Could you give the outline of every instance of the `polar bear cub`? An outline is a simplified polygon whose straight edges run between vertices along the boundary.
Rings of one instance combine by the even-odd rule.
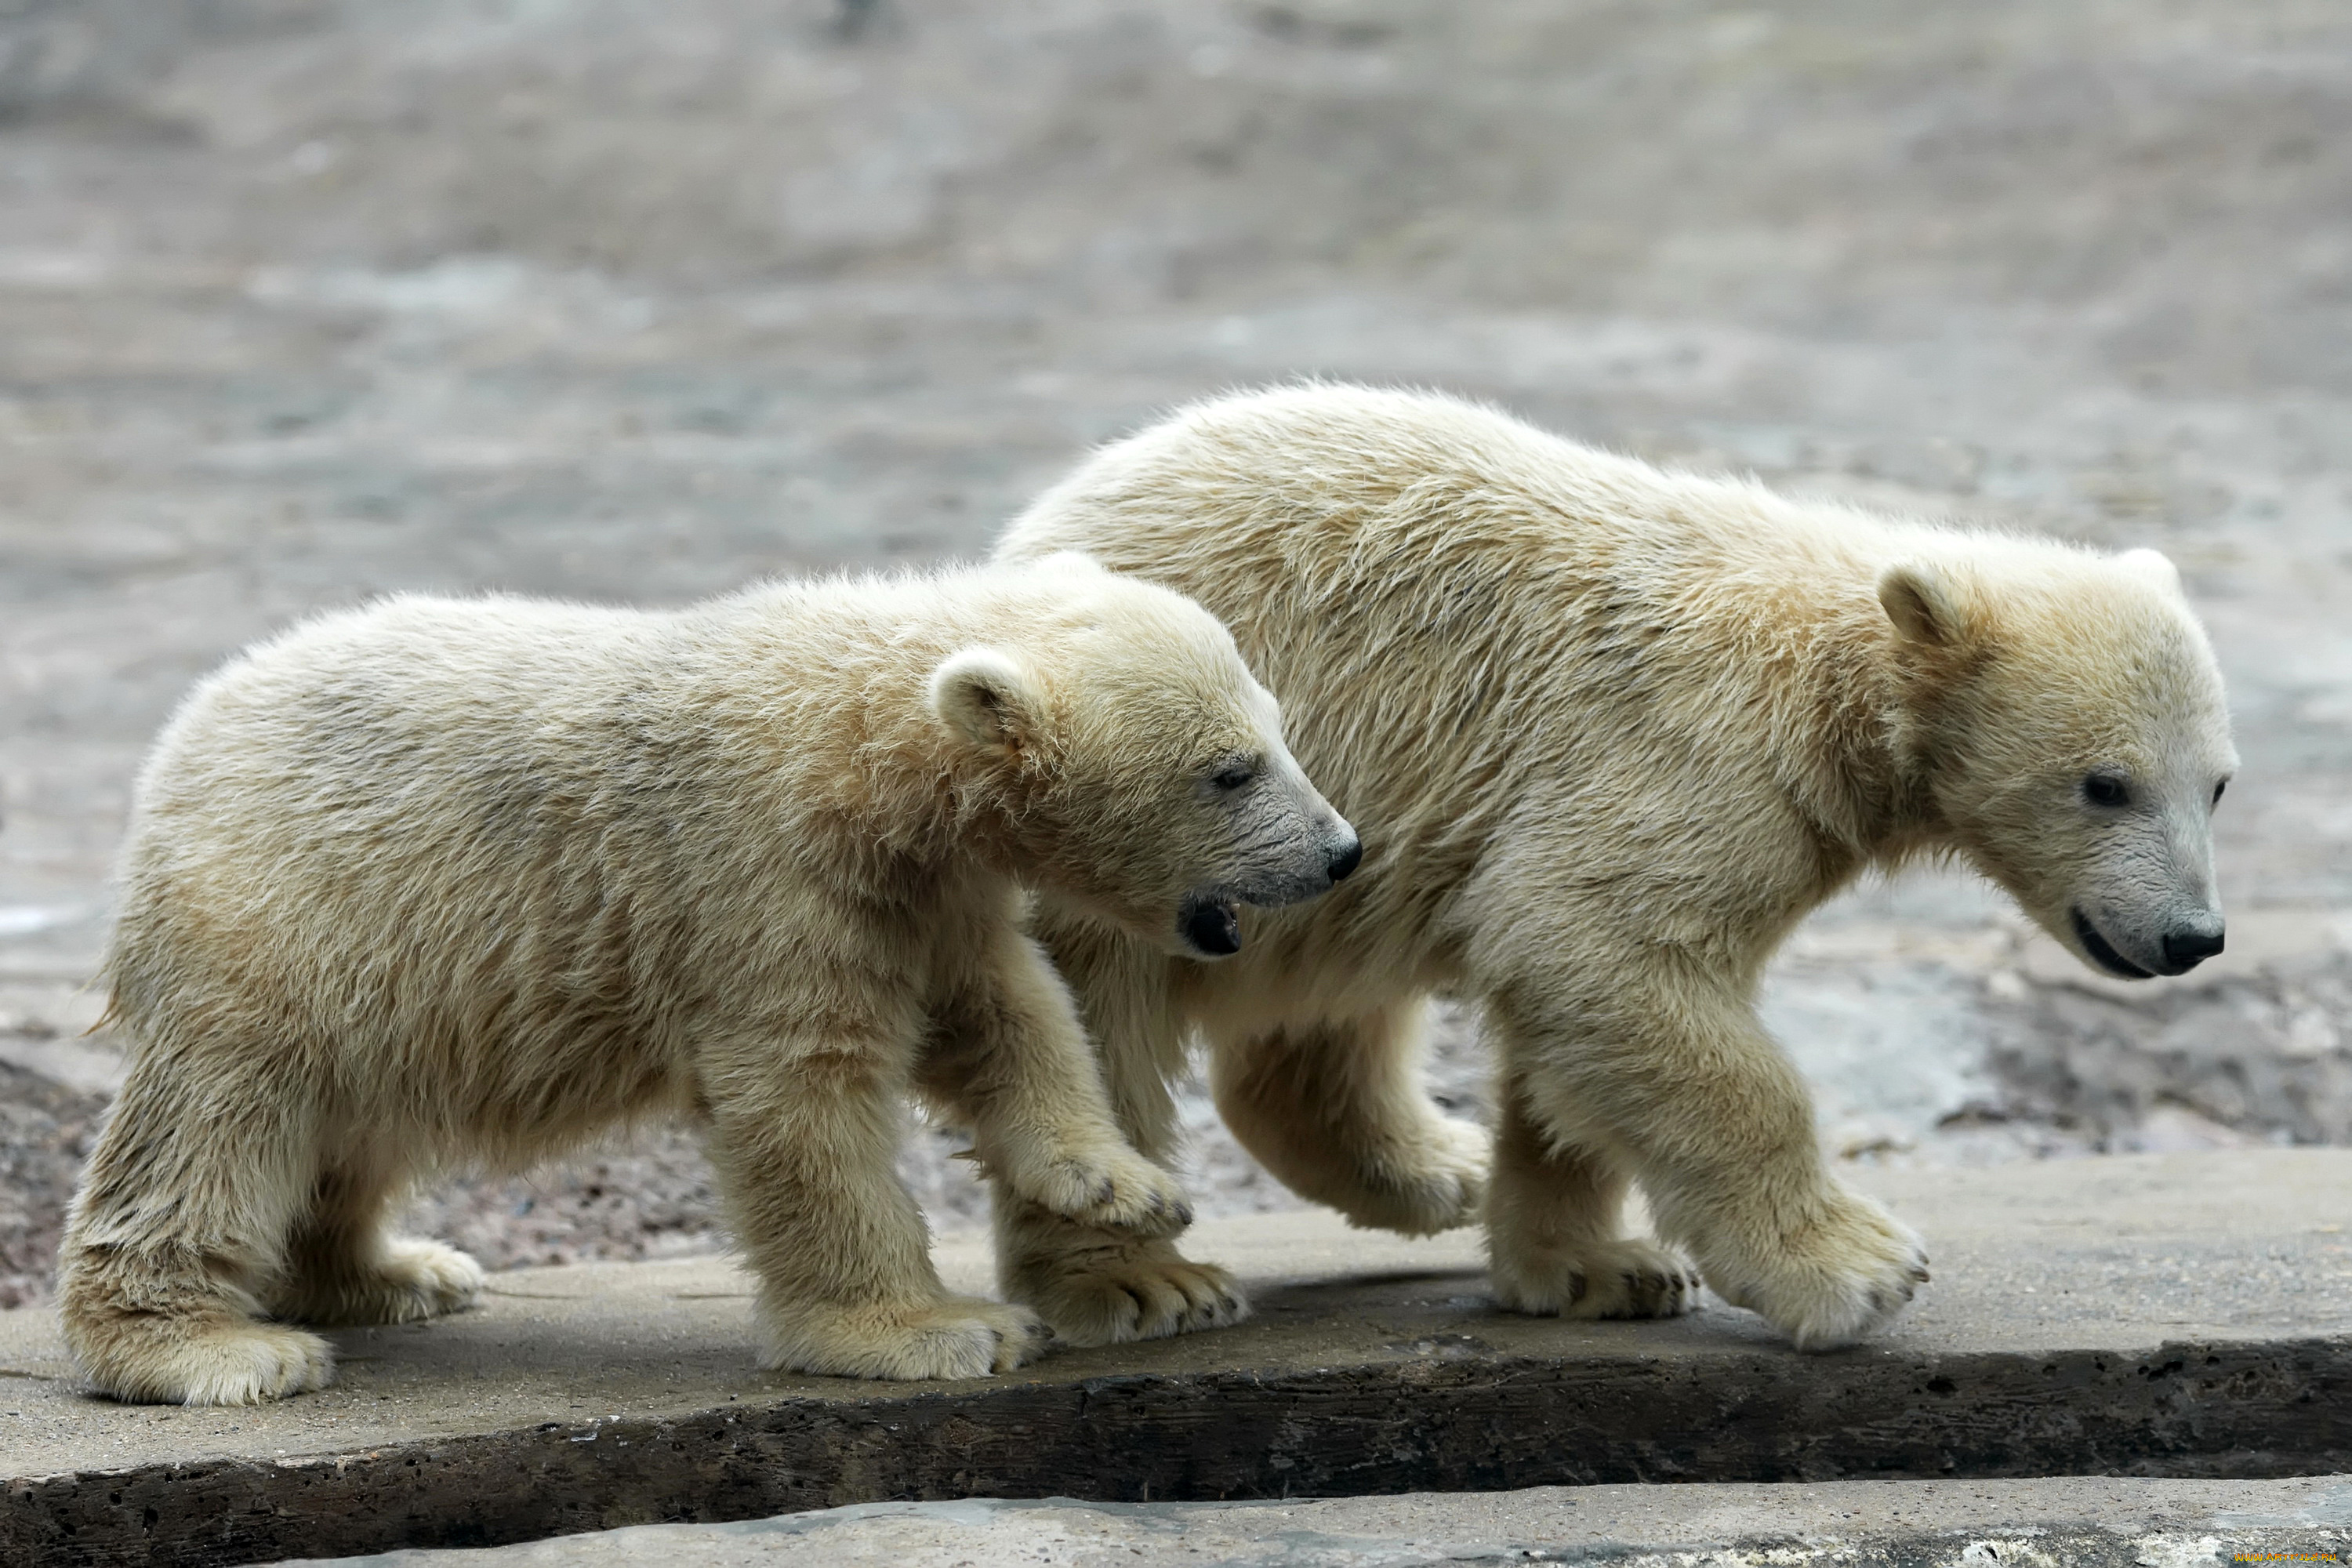
[[[1373,845],[1363,870],[1328,901],[1250,919],[1249,952],[1213,971],[1143,951],[1048,897],[1038,927],[1096,1028],[1120,1110],[1146,1153],[1165,1135],[1172,1042],[1199,1032],[1225,1123],[1280,1181],[1364,1225],[1423,1233],[1484,1219],[1498,1300],[1526,1312],[1634,1318],[1687,1311],[1704,1279],[1810,1350],[1851,1344],[1888,1321],[1927,1277],[1919,1239],[1823,1165],[1807,1089],[1754,1008],[1759,974],[1795,923],[1867,869],[1941,855],[1973,865],[2088,965],[2125,979],[2179,973],[2223,947],[2210,817],[2236,763],[2221,671],[2171,565],[2150,551],[2110,556],[2042,540],[1956,531],[1651,468],[1447,397],[1315,384],[1206,402],[1096,454],[1013,523],[1002,559],[1074,550],[1194,597],[1230,624],[1249,662],[1291,703],[1297,754]],[[1241,1310],[1228,1278],[1157,1239],[1096,1232],[1011,1196],[998,1205],[1003,1282],[1070,1339],[1103,1342],[1218,1324]],[[1500,1062],[1496,1137],[1437,1112],[1421,1082],[1424,1005],[1433,993],[1477,1002]],[[1657,1237],[1623,1233],[1629,1183],[1644,1189]]]
[[[1028,1309],[947,1294],[930,1264],[922,1217],[892,1170],[908,1094],[968,1126],[993,1178],[1045,1211],[1131,1237],[1171,1233],[1190,1218],[1179,1187],[1121,1138],[1069,996],[1024,928],[1028,887],[1045,888],[1152,951],[1206,958],[1238,947],[1239,907],[1311,898],[1353,868],[1358,842],[1285,750],[1278,711],[1217,621],[1187,599],[1068,557],[950,575],[769,584],[668,615],[528,601],[404,597],[310,622],[250,652],[199,686],[164,731],[140,779],[110,966],[112,1011],[131,1038],[131,1071],[78,1195],[60,1258],[63,1329],[93,1386],[127,1400],[256,1403],[330,1382],[327,1342],[295,1325],[410,1321],[464,1306],[482,1275],[463,1253],[385,1232],[390,1207],[415,1180],[458,1165],[520,1169],[616,1124],[659,1115],[698,1119],[757,1293],[762,1365],[882,1378],[968,1378],[1020,1365],[1049,1332]]]

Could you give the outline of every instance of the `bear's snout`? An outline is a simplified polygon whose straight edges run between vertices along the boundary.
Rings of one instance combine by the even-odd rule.
[[[2138,980],[2185,973],[2224,949],[2224,921],[2217,911],[2182,918],[2158,935],[2143,935],[2132,947],[2140,956],[2131,957],[2078,907],[2070,912],[2074,933],[2083,949],[2096,966],[2121,978]]]
[[[2189,922],[2166,931],[2161,943],[2164,955],[2176,973],[2184,973],[2224,950],[2225,931],[2223,924],[2217,919],[2210,922]]]

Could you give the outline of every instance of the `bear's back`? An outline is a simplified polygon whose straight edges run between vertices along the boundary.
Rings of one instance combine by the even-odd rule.
[[[1935,532],[1832,507],[1796,504],[1751,483],[1679,476],[1554,437],[1486,408],[1444,397],[1343,386],[1301,386],[1207,403],[1096,456],[1017,520],[1001,548],[1017,558],[1068,548],[1192,596],[1226,621],[1250,665],[1282,703],[1295,754],[1365,837],[1368,869],[1340,896],[1298,921],[1423,928],[1503,858],[1619,889],[1655,909],[1675,904],[1701,873],[1692,857],[1738,821],[1759,904],[1813,873],[1813,801],[1833,787],[1828,732],[1852,721],[1836,704],[1871,701],[1870,672],[1852,662],[1885,626],[1874,595],[1878,567]]]

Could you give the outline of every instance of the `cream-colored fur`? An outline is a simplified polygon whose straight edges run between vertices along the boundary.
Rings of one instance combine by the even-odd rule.
[[[1223,932],[1239,902],[1312,896],[1353,861],[1353,838],[1283,750],[1278,713],[1213,617],[1172,594],[1073,558],[937,577],[769,585],[671,615],[520,601],[402,598],[312,622],[254,650],[201,686],[167,728],[141,777],[110,973],[132,1068],[79,1194],[60,1258],[64,1331],[94,1386],[126,1399],[239,1404],[321,1386],[331,1374],[327,1342],[293,1325],[418,1320],[465,1305],[482,1273],[451,1248],[385,1234],[386,1211],[415,1179],[457,1165],[522,1168],[621,1121],[665,1115],[701,1121],[740,1247],[762,1282],[756,1310],[763,1364],[873,1377],[967,1377],[1011,1369],[1038,1351],[1045,1331],[1028,1309],[948,1295],[931,1268],[921,1215],[892,1172],[908,1093],[970,1128],[984,1167],[1025,1202],[1123,1238],[1173,1233],[1190,1215],[1176,1183],[1121,1139],[1067,993],[1023,928],[1030,885],[1046,887],[1157,951],[1189,952],[1188,931]]]
[[[1572,445],[1492,412],[1440,397],[1316,385],[1210,402],[1095,456],[1015,522],[1003,557],[1071,549],[1195,596],[1231,625],[1250,663],[1286,698],[1298,757],[1364,834],[1364,871],[1322,905],[1255,918],[1247,955],[1213,970],[1149,952],[1063,907],[1045,910],[1041,929],[1105,1051],[1115,1097],[1140,1149],[1163,1156],[1173,1131],[1165,1091],[1194,1030],[1206,1037],[1217,1100],[1233,1131],[1289,1186],[1369,1226],[1432,1232],[1484,1215],[1499,1299],[1524,1311],[1643,1317],[1685,1310],[1697,1283],[1678,1250],[1619,1233],[1629,1178],[1715,1289],[1813,1349],[1850,1343],[1894,1314],[1927,1276],[1917,1239],[1823,1168],[1806,1089],[1752,1008],[1759,971],[1794,923],[1866,868],[1951,853],[1991,876],[2061,940],[2115,973],[2176,972],[2220,944],[2207,818],[2233,759],[2217,668],[2168,565],[2148,552],[2111,558],[2047,542],[1936,529],[1781,499],[1753,484],[1681,477]],[[1158,1240],[1108,1236],[1011,1200],[1000,1205],[1003,1280],[1072,1339],[1121,1339],[1223,1321],[1238,1309],[1229,1280]],[[1421,1007],[1433,991],[1475,999],[1500,1053],[1500,1126],[1490,1179],[1486,1139],[1436,1112],[1421,1088]]]

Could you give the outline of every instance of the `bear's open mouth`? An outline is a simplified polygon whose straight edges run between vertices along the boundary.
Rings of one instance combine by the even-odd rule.
[[[1203,894],[1192,894],[1185,899],[1179,911],[1179,930],[1188,945],[1199,953],[1208,956],[1228,956],[1240,951],[1243,942],[1235,901]]]
[[[2154,978],[2153,973],[2124,958],[2097,931],[2078,908],[2070,911],[2074,932],[2084,951],[2100,966],[2119,976],[2130,979]]]

